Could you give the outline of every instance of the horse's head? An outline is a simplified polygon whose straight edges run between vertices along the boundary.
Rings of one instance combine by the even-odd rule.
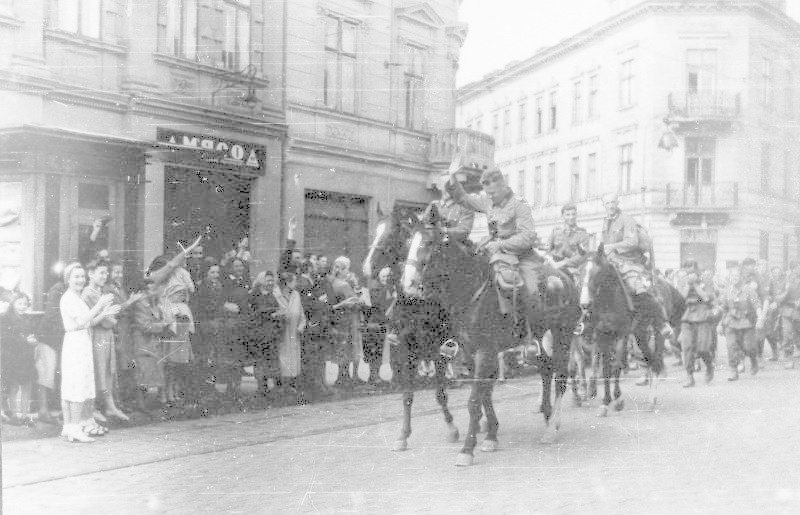
[[[378,207],[379,220],[376,226],[374,237],[362,266],[362,271],[366,277],[375,277],[382,268],[388,267],[395,269],[407,253],[407,248],[411,233],[418,221],[417,216],[411,208],[395,207],[389,214],[384,215]]]

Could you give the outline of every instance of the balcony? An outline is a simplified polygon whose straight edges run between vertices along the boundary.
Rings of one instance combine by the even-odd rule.
[[[664,208],[672,210],[705,211],[725,211],[735,209],[739,206],[739,188],[738,183],[731,183],[694,184],[678,183],[666,183],[664,193]]]
[[[441,131],[431,136],[430,154],[429,158],[431,163],[435,165],[448,165],[452,160],[453,156],[460,152],[464,155],[463,163],[468,169],[481,170],[494,166],[495,138],[483,133],[467,129],[455,128]]]
[[[721,92],[673,92],[668,95],[668,111],[667,122],[677,126],[677,130],[728,130],[739,115],[741,110],[740,95]]]

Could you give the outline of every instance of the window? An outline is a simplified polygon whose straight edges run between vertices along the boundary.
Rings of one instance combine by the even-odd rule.
[[[518,142],[523,142],[526,140],[527,124],[527,105],[524,101],[519,104],[519,123]]]
[[[761,190],[765,193],[769,192],[770,186],[771,151],[771,146],[767,143],[763,143],[761,151]]]
[[[597,114],[598,80],[597,75],[594,75],[589,78],[589,92],[587,102],[587,117],[591,119],[595,118]]]
[[[769,233],[766,231],[760,231],[759,246],[759,258],[765,260],[769,260]]]
[[[197,28],[198,12],[196,0],[162,0],[159,7],[158,44],[161,52],[193,60],[197,58]]]
[[[61,30],[77,34],[91,38],[99,39],[101,34],[101,19],[102,13],[101,0],[57,0],[56,18],[57,20],[56,27]]]
[[[222,59],[222,67],[231,70],[240,70],[250,64],[250,0],[226,0],[222,5],[224,24]]]
[[[338,18],[328,16],[325,20],[325,47],[326,61],[323,85],[325,105],[331,108],[347,112],[354,112],[355,108],[356,36],[357,25]]]
[[[503,115],[503,145],[509,145],[511,141],[511,121],[510,108],[505,108]]]
[[[691,94],[706,93],[713,93],[716,89],[717,50],[713,49],[691,49],[687,51],[687,93]]]
[[[409,129],[418,129],[423,119],[423,102],[424,64],[424,49],[413,45],[405,45],[405,51],[404,94],[405,108],[404,117],[404,126]]]
[[[706,138],[686,138],[685,184],[691,186],[697,186],[698,184],[709,185],[713,183],[714,179],[715,149],[715,140]]]
[[[619,102],[620,107],[628,107],[633,105],[634,97],[634,90],[633,59],[625,61],[621,64],[620,73]]]
[[[582,108],[582,85],[581,81],[578,81],[573,84],[573,98],[572,121],[573,126],[580,123],[581,112]]]
[[[517,188],[516,193],[520,196],[525,197],[526,191],[525,170],[518,170],[517,179]]]
[[[500,144],[499,123],[499,113],[495,112],[493,115],[492,120],[493,125],[492,126],[492,135],[494,139],[496,144]]]
[[[547,204],[551,205],[555,204],[556,200],[556,164],[557,163],[553,162],[548,164],[547,189]]]
[[[773,99],[773,88],[774,86],[772,80],[772,62],[765,57],[762,62],[762,68],[761,72],[763,89],[762,94],[762,104],[765,106],[771,106]]]
[[[541,134],[543,131],[543,112],[542,97],[536,97],[536,134]]]
[[[91,183],[78,183],[78,207],[82,209],[105,210],[109,209],[110,190],[108,185]]]
[[[618,187],[618,191],[631,191],[631,181],[633,160],[632,153],[632,144],[627,144],[619,146],[619,164]]]
[[[557,92],[550,92],[550,130],[554,132],[557,128]]]
[[[534,170],[534,181],[533,202],[535,207],[541,206],[542,198],[542,166],[536,166]]]
[[[595,195],[595,190],[597,178],[597,153],[590,153],[587,157],[587,168],[586,191],[586,197],[590,198]]]
[[[580,197],[580,156],[576,156],[571,159],[570,168],[570,201],[577,201]]]

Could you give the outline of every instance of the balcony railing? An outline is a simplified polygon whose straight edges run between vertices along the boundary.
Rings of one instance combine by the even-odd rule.
[[[724,210],[736,208],[739,204],[739,186],[737,182],[731,183],[694,184],[680,183],[666,183],[665,188],[664,207],[672,209],[711,210]]]
[[[455,154],[460,152],[465,157],[464,164],[469,167],[472,162],[477,169],[494,165],[494,151],[495,147],[494,138],[486,134],[471,129],[447,129],[431,135],[430,158],[431,163],[449,163]]]
[[[670,116],[690,120],[731,120],[740,114],[740,95],[721,92],[673,92],[668,95],[668,107]]]

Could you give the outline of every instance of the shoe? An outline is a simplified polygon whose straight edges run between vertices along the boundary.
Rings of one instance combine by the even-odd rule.
[[[107,418],[108,417],[113,417],[119,420],[124,421],[128,421],[130,420],[128,416],[118,409],[114,408],[113,410],[107,410],[105,414]]]
[[[714,376],[714,368],[713,366],[709,366],[706,370],[705,379],[706,384],[708,384],[713,380]]]
[[[80,426],[76,425],[65,425],[63,429],[61,434],[68,442],[73,443],[90,443],[96,440],[83,432]]]
[[[682,385],[684,389],[685,388],[690,388],[695,386],[695,382],[693,376],[689,376],[686,382]]]
[[[755,358],[751,358],[751,369],[750,371],[751,375],[756,375],[758,372],[759,368],[759,364],[757,359]]]
[[[106,417],[98,410],[94,410],[92,419],[93,417],[97,422],[106,423],[107,421]]]
[[[739,379],[739,375],[738,368],[736,367],[732,367],[731,370],[731,375],[726,379],[729,381],[735,381]]]
[[[648,376],[644,375],[646,376],[643,376],[637,381],[634,384],[638,386],[645,386],[649,385],[650,380]]]
[[[82,427],[82,432],[87,436],[94,437],[105,436],[109,432],[108,428],[99,424],[89,424]]]

